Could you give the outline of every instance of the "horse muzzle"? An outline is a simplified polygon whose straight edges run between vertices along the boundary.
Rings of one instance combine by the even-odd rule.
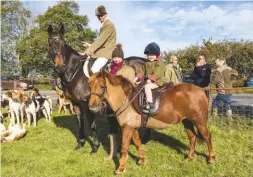
[[[96,113],[97,112],[100,110],[100,105],[96,104],[92,104],[94,105],[89,106],[89,108],[91,111]]]
[[[62,55],[56,55],[54,59],[55,67],[63,67],[64,65],[64,61]]]

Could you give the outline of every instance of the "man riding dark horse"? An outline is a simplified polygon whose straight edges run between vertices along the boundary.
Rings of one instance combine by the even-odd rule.
[[[56,35],[53,31],[51,24],[48,29],[49,56],[52,58],[60,77],[60,80],[65,96],[73,102],[74,108],[75,113],[77,117],[79,128],[79,136],[78,143],[76,149],[80,149],[84,144],[86,140],[84,133],[84,115],[86,115],[86,118],[92,118],[90,123],[92,126],[94,139],[92,148],[92,152],[96,152],[99,146],[99,141],[97,137],[94,116],[90,111],[87,106],[87,101],[90,94],[88,83],[88,77],[83,71],[84,62],[88,59],[85,59],[89,56],[93,59],[97,59],[92,66],[88,64],[87,70],[93,73],[98,72],[108,61],[112,56],[116,41],[116,33],[114,25],[107,19],[107,14],[106,10],[104,6],[101,5],[96,8],[95,13],[99,20],[102,24],[101,26],[99,38],[92,44],[84,42],[84,46],[89,48],[84,52],[79,54],[66,44],[63,38],[64,32],[64,27],[62,24],[60,31],[60,35]],[[138,57],[130,57],[125,60],[128,66],[134,67],[135,72],[139,70],[139,66],[141,66],[145,63],[145,59]],[[117,128],[118,126],[111,125],[111,127]],[[57,86],[60,84],[58,82]],[[110,148],[111,150],[114,148]],[[83,56],[79,55],[82,54]]]
[[[100,69],[106,65],[108,61],[108,60],[112,59],[112,55],[114,48],[116,44],[116,30],[114,25],[107,17],[107,13],[105,7],[102,5],[100,5],[96,8],[95,13],[98,19],[101,23],[100,34],[99,32],[99,37],[94,43],[90,44],[86,42],[83,42],[83,46],[88,47],[85,52],[80,52],[78,53],[85,56],[89,56],[93,59],[96,59],[91,69],[92,73],[96,73],[100,71]]]

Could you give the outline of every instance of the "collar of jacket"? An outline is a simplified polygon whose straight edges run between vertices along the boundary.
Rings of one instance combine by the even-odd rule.
[[[223,70],[227,69],[231,70],[232,69],[228,66],[226,65],[228,64],[225,64],[221,66],[216,69],[220,72],[223,72]]]
[[[170,67],[174,67],[178,69],[180,68],[179,64],[173,65],[175,64],[169,63],[168,66]]]
[[[101,28],[102,28],[105,22],[108,18],[107,16],[106,18],[101,24]]]

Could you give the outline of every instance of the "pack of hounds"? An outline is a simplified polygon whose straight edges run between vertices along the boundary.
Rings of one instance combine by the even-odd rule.
[[[37,122],[40,117],[45,117],[47,122],[51,121],[53,105],[52,99],[48,96],[44,95],[40,95],[39,90],[35,88],[27,94],[22,90],[9,90],[1,95],[1,103],[0,108],[1,106],[0,115],[1,119],[0,126],[0,133],[1,143],[8,142],[12,142],[19,139],[25,135],[27,131],[27,125],[29,128],[33,122],[33,126],[37,126]],[[65,98],[62,91],[58,90],[57,89],[56,93],[58,97],[58,101],[59,105],[58,113],[61,113],[62,109],[66,112],[67,107],[70,108],[71,115],[73,112],[73,107],[71,102]],[[4,117],[1,110],[5,108],[8,110],[8,117],[10,117],[10,122],[7,130],[2,123]]]

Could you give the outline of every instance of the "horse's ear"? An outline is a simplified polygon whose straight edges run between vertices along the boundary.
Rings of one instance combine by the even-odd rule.
[[[60,26],[61,24],[60,28],[60,32],[59,30],[60,35],[62,35],[63,37],[65,30],[64,24],[61,23]]]
[[[53,29],[52,25],[49,25],[48,30],[47,30],[49,35],[51,35],[53,33]]]

